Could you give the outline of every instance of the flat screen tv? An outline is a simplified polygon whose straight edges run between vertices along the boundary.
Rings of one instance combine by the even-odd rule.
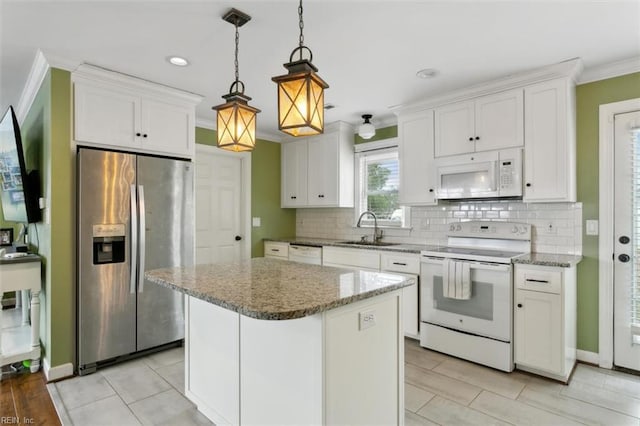
[[[0,122],[0,196],[4,220],[21,223],[37,223],[41,218],[38,202],[40,181],[37,170],[27,171],[25,163],[24,154],[19,126],[13,107],[10,106]]]

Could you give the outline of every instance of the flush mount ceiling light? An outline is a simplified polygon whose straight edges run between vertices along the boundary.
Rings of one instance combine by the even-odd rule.
[[[181,67],[184,67],[189,65],[189,61],[186,59],[182,57],[176,56],[169,56],[171,57],[167,57],[167,61],[174,65]]]
[[[247,104],[252,99],[244,94],[244,84],[239,78],[238,54],[239,50],[239,36],[238,29],[252,18],[237,9],[232,9],[223,16],[223,20],[235,25],[235,80],[231,85],[228,94],[221,96],[226,100],[224,104],[212,107],[217,113],[217,146],[223,149],[237,152],[242,151],[251,151],[255,145],[256,115],[261,111]]]
[[[418,78],[425,79],[433,78],[438,75],[438,71],[436,69],[432,68],[426,68],[428,69],[423,69],[417,72],[416,75]]]
[[[298,9],[300,34],[299,39],[299,46],[292,51],[288,63],[284,64],[289,74],[273,77],[272,80],[278,85],[278,121],[280,130],[294,136],[305,136],[323,133],[324,127],[324,89],[329,88],[328,84],[315,73],[319,70],[311,62],[313,58],[311,50],[304,44],[303,27],[304,29],[302,0],[300,0]],[[303,51],[307,51],[310,59],[303,59]],[[295,54],[298,53],[298,59],[294,61]]]
[[[376,130],[374,126],[370,121],[373,115],[369,114],[365,114],[361,117],[365,120],[360,126],[358,130],[358,135],[363,139],[368,139],[372,138],[375,134]]]

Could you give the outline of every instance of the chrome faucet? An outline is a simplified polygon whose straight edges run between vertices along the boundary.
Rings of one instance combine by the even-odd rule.
[[[360,216],[357,222],[356,227],[361,227],[361,223],[363,216],[364,216],[368,214],[373,217],[374,221],[374,228],[373,241],[374,243],[378,243],[383,237],[383,230],[379,230],[378,227],[376,214],[371,211],[364,211]]]

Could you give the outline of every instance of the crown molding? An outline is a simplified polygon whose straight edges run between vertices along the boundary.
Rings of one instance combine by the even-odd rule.
[[[50,66],[43,52],[38,48],[25,84],[16,107],[16,115],[19,123],[22,124],[35,99]]]
[[[579,85],[620,76],[633,73],[640,72],[640,56],[634,57],[594,67],[586,68],[578,80]]]
[[[396,114],[416,112],[441,105],[470,99],[491,94],[498,92],[519,88],[523,86],[558,78],[571,78],[574,82],[583,70],[583,64],[581,58],[574,58],[569,60],[539,68],[506,76],[443,94],[433,96],[417,102],[393,106],[389,108]]]
[[[381,117],[377,122],[375,126],[376,130],[384,128],[393,126],[397,126],[397,116],[394,114],[389,114],[391,115],[386,115]]]

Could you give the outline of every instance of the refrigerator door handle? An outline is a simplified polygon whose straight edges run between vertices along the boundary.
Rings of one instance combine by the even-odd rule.
[[[139,267],[138,269],[139,273],[138,292],[141,293],[143,292],[144,282],[145,264],[146,244],[145,239],[146,241],[145,199],[144,194],[144,185],[138,185],[139,203],[139,219],[140,223],[139,228],[139,242],[140,246],[139,251]]]
[[[130,238],[131,242],[131,259],[130,282],[130,293],[134,294],[136,290],[136,275],[137,269],[138,247],[138,228],[136,194],[136,186],[132,184],[130,188],[130,200],[131,234]]]

